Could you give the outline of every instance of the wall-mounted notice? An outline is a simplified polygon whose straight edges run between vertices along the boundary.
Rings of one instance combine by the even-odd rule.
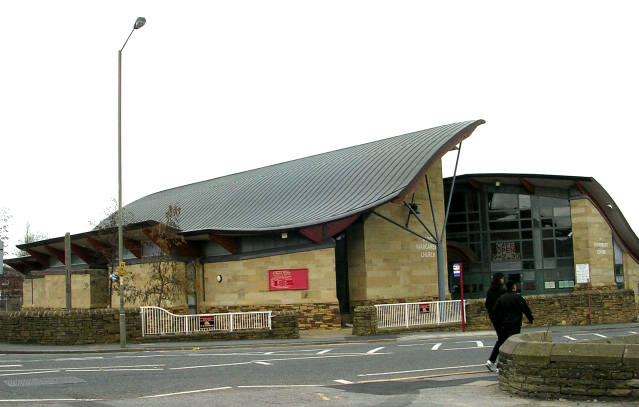
[[[269,291],[286,290],[308,290],[308,269],[282,269],[280,270],[269,270]]]
[[[589,264],[577,264],[575,265],[576,271],[576,282],[579,284],[587,283],[590,281]]]

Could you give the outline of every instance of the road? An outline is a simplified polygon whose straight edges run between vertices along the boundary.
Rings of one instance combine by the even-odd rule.
[[[430,334],[412,334],[385,341],[302,346],[279,346],[210,350],[133,352],[129,353],[45,354],[25,355],[9,354],[0,356],[0,404],[53,405],[85,404],[99,406],[196,405],[325,405],[329,402],[336,405],[372,405],[399,406],[410,405],[426,395],[425,390],[437,388],[442,399],[464,389],[471,395],[474,386],[489,386],[496,384],[497,376],[488,372],[482,363],[486,361],[496,337],[472,335],[442,337]],[[626,335],[639,330],[598,328],[592,331],[556,332],[553,340],[560,342]],[[448,400],[440,405],[454,405]],[[436,405],[430,395],[430,405]]]

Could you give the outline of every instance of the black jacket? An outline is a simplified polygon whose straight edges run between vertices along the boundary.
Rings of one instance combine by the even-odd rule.
[[[533,323],[533,316],[529,307],[524,298],[520,295],[512,292],[508,292],[499,297],[496,301],[492,310],[491,319],[495,324],[502,327],[507,326],[511,327],[516,326],[521,327],[522,319],[522,313],[525,314],[529,322]]]
[[[488,291],[486,295],[485,306],[487,311],[490,316],[494,305],[499,297],[507,292],[503,285],[498,286],[500,287],[495,287],[491,286]]]

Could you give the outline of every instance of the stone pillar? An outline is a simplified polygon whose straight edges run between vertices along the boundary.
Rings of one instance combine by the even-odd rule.
[[[608,288],[616,289],[616,284],[614,280],[614,258],[612,236],[610,228],[599,212],[588,199],[576,199],[570,201],[572,221],[574,264],[590,264],[590,270],[591,288],[596,289]],[[583,288],[577,284],[576,289]]]

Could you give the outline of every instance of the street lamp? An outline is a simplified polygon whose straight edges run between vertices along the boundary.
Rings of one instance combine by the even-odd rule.
[[[122,61],[122,52],[128,41],[135,30],[140,28],[145,25],[146,21],[145,17],[138,17],[135,22],[132,30],[121,48],[118,52],[118,250],[119,266],[121,267],[123,260],[123,237],[122,214],[122,171],[121,148],[121,107]],[[121,348],[126,347],[126,326],[123,295],[123,284],[122,277],[120,274],[119,281],[119,314],[120,344]]]

